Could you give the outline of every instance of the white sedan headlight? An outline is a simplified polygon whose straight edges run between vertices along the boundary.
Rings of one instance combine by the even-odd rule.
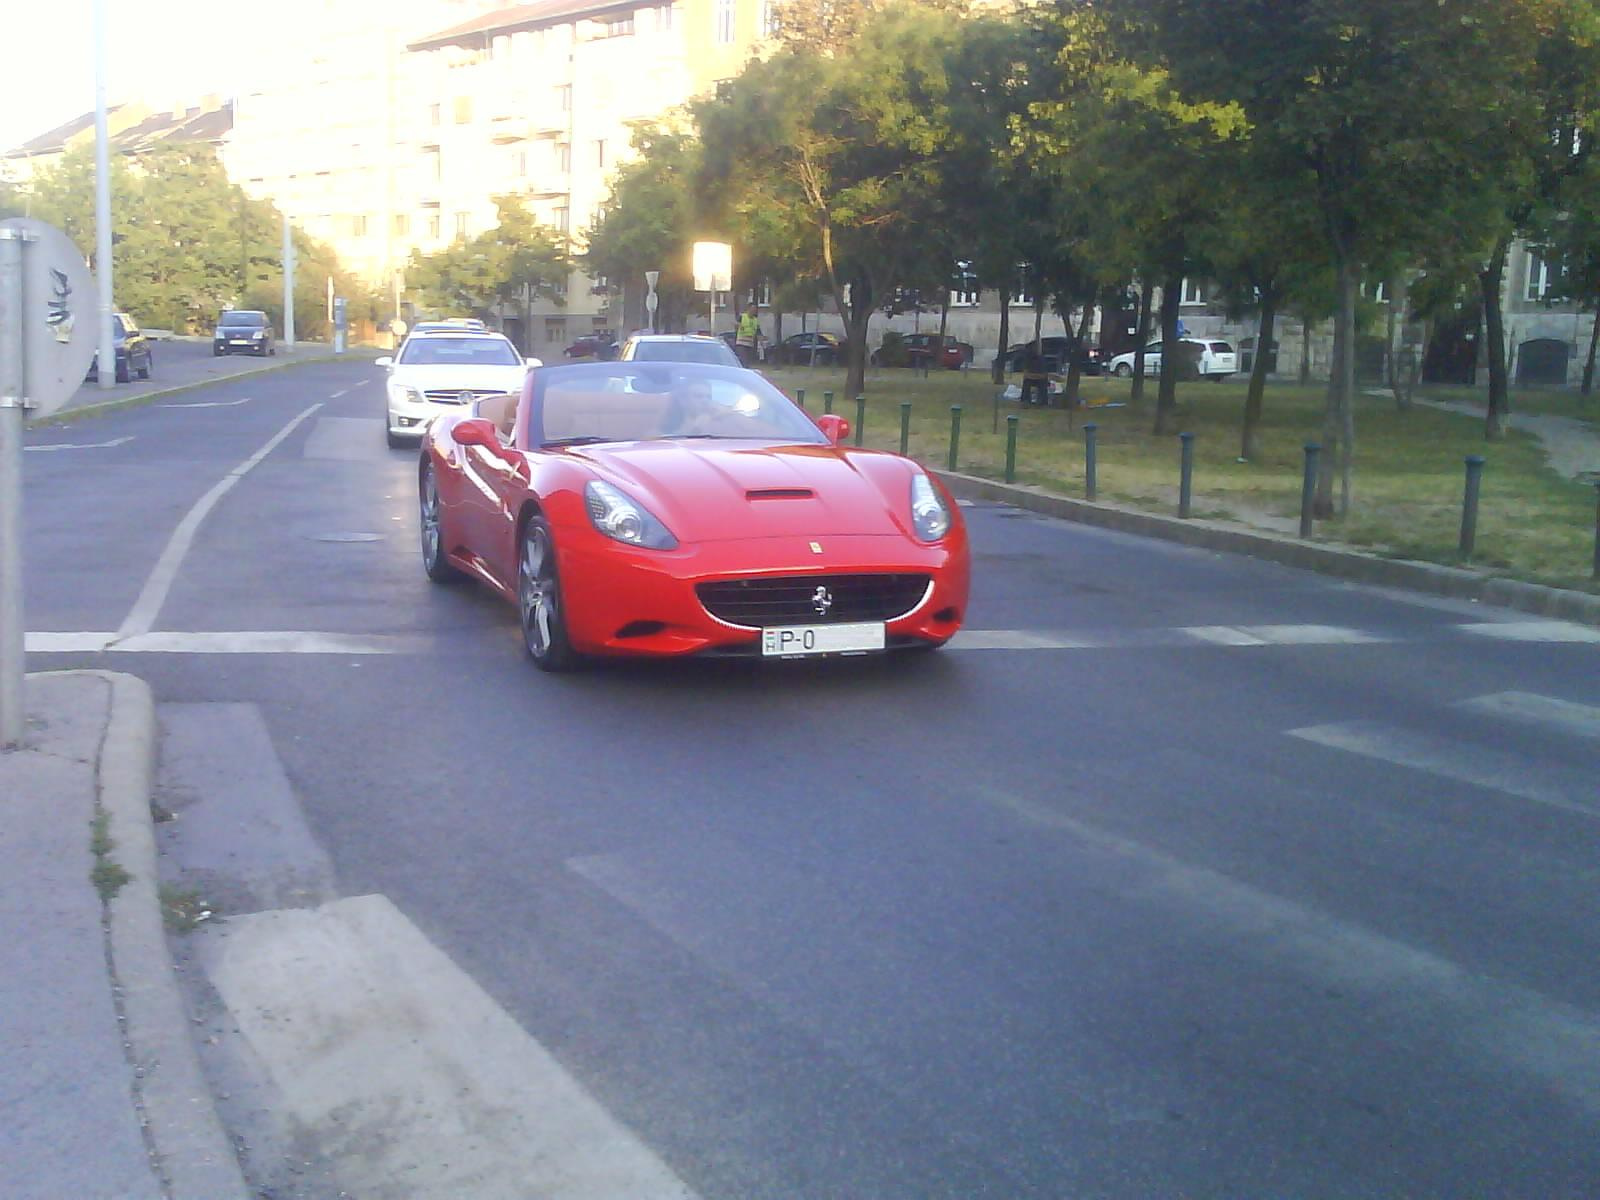
[[[930,542],[939,540],[950,530],[951,518],[948,509],[927,476],[919,472],[913,477],[911,485],[911,505],[914,529],[919,539]]]
[[[654,515],[619,489],[599,479],[586,483],[585,496],[588,513],[597,530],[609,537],[627,544],[654,549],[674,549],[678,544],[676,539]]]
[[[425,403],[422,393],[416,388],[391,381],[388,385],[388,389],[392,398],[400,401],[417,404]]]

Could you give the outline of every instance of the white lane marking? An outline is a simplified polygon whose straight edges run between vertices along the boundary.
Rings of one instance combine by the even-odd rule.
[[[300,424],[323,406],[318,402],[297,415],[259,450],[210,489],[193,507],[176,528],[135,603],[117,632],[120,639],[146,633],[152,628],[186,555],[203,520],[221,498],[292,433]]]
[[[1222,646],[1260,646],[1269,644],[1266,640],[1253,634],[1247,633],[1238,627],[1228,626],[1183,627],[1180,632],[1200,641]]]
[[[292,909],[230,917],[226,934],[203,944],[204,967],[238,1030],[271,1080],[280,1109],[328,1167],[343,1194],[366,1196],[545,1198],[549,1200],[692,1200],[693,1193],[637,1136],[618,1121],[528,1033],[382,895],[346,898],[311,909]]]
[[[426,646],[425,639],[396,636],[360,635],[298,631],[228,631],[178,632],[156,631],[120,638],[109,648],[112,652],[226,654],[305,654],[372,655],[421,652]]]
[[[1389,640],[1382,637],[1343,627],[1313,624],[1284,624],[1280,625],[1256,625],[1239,627],[1245,634],[1257,637],[1268,643],[1282,645],[1372,644]]]
[[[27,452],[42,452],[53,451],[110,448],[122,445],[134,440],[133,436],[129,435],[102,442],[81,444],[71,443],[63,443],[28,445],[23,448]]]
[[[333,399],[341,398],[350,392],[353,388],[346,388],[331,394],[330,398]]]
[[[1468,634],[1502,640],[1563,643],[1600,643],[1600,629],[1561,621],[1530,621],[1526,622],[1473,623],[1456,626],[1461,631]]]
[[[1467,970],[1454,961],[1249,885],[1221,872],[1182,861],[1143,844],[1102,831],[1044,803],[985,786],[978,793],[1028,823],[1057,830],[1081,843],[1085,851],[1126,865],[1121,886],[1129,906],[1154,907],[1172,921],[1183,921],[1233,943],[1260,962],[1262,972],[1292,971],[1360,997],[1357,1009],[1385,1027],[1425,1025],[1431,1036],[1450,1038],[1467,1063],[1488,1056],[1540,1081],[1591,1113],[1600,1112],[1600,1018],[1527,988]]]
[[[1551,727],[1586,738],[1600,740],[1600,708],[1531,693],[1508,691],[1459,702],[1457,706],[1526,723]]]
[[[1434,776],[1497,791],[1585,817],[1600,819],[1600,807],[1579,803],[1569,797],[1586,794],[1600,801],[1600,790],[1592,773],[1577,779],[1577,773],[1530,766],[1526,758],[1480,746],[1393,728],[1375,721],[1354,721],[1303,727],[1286,732],[1290,736],[1373,759],[1426,772]],[[1565,775],[1573,776],[1570,787],[1555,781]]]
[[[108,632],[44,632],[27,632],[24,637],[24,648],[27,653],[97,653],[103,651],[115,639],[115,634]]]
[[[171,409],[199,409],[240,406],[251,402],[251,398],[243,398],[238,400],[179,403],[172,403],[160,405],[159,407]]]

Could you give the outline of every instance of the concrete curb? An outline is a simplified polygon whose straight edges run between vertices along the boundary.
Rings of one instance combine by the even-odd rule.
[[[175,977],[160,908],[155,840],[150,806],[156,770],[157,733],[153,697],[148,684],[133,675],[107,671],[66,672],[103,678],[111,687],[109,718],[97,769],[99,802],[107,816],[114,858],[132,876],[107,907],[113,984],[119,989],[125,1032],[149,1142],[171,1200],[246,1200],[250,1195],[229,1139],[218,1116],[191,1037],[191,1024]]]
[[[1033,487],[1008,484],[955,472],[936,472],[956,497],[999,501],[1034,512],[1114,530],[1171,541],[1195,547],[1250,556],[1373,585],[1402,588],[1459,599],[1474,600],[1552,618],[1600,625],[1600,595],[1492,577],[1449,566],[1386,558],[1346,547],[1297,540],[1198,519],[1183,520],[1109,504],[1075,499]]]
[[[65,426],[114,412],[136,408],[160,399],[202,388],[317,363],[338,361],[363,355],[351,353],[336,355],[330,351],[285,362],[272,362],[253,369],[234,374],[190,382],[138,395],[60,410],[47,417],[25,422],[27,429]]]

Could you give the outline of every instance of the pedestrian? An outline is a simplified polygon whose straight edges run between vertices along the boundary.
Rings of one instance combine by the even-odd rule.
[[[751,304],[737,322],[735,342],[735,350],[742,365],[748,368],[756,364],[758,342],[761,336],[761,330],[757,307]]]
[[[1035,342],[1029,351],[1025,361],[1022,376],[1020,402],[1025,405],[1032,403],[1046,406],[1049,402],[1050,374],[1048,365]],[[1031,394],[1037,392],[1037,400],[1030,399]]]

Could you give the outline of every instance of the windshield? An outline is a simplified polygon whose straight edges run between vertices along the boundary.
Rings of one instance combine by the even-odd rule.
[[[430,336],[425,338],[408,340],[397,361],[404,364],[421,365],[453,364],[458,365],[522,365],[522,360],[508,341],[497,337],[450,337]]]
[[[227,327],[238,327],[259,328],[265,326],[267,322],[264,313],[256,311],[229,311],[221,314],[220,325]]]
[[[737,359],[725,345],[717,343],[642,341],[633,346],[631,358],[637,361],[674,361],[704,363],[737,366]]]
[[[654,439],[749,439],[796,444],[826,444],[827,439],[805,414],[760,375],[735,367],[684,363],[658,364],[633,361],[547,368],[535,373],[535,398],[529,438],[532,444],[628,441]]]

